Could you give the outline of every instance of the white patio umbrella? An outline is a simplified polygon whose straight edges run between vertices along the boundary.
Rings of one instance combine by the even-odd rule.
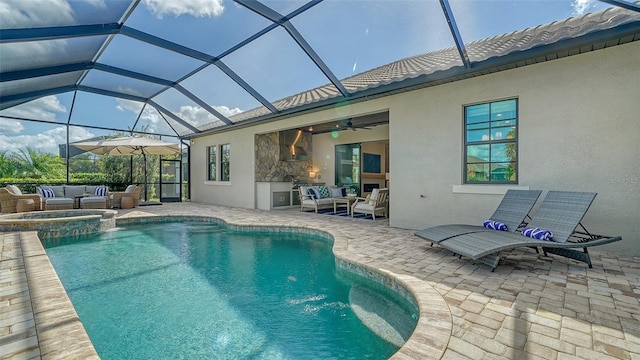
[[[69,144],[86,151],[89,151],[95,154],[102,155],[112,155],[116,156],[123,155],[168,155],[180,153],[180,149],[178,144],[170,143],[160,140],[150,138],[138,137],[121,137],[117,138],[80,142]]]
[[[91,152],[98,155],[125,156],[126,155],[143,155],[144,161],[144,168],[145,184],[147,180],[146,155],[168,155],[177,154],[181,152],[180,148],[178,144],[170,143],[160,140],[142,137],[121,137],[101,140],[87,141],[83,141],[70,144],[80,149]],[[145,201],[147,197],[145,185]]]

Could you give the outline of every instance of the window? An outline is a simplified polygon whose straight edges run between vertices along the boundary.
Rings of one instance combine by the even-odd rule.
[[[208,180],[213,181],[217,180],[217,146],[209,146],[211,147],[207,147],[208,151]]]
[[[230,144],[225,144],[220,146],[221,152],[221,181],[230,181]]]
[[[207,180],[212,181],[230,181],[230,144],[224,144],[222,145],[216,145],[207,147],[207,151],[208,171]]]
[[[495,102],[465,106],[464,111],[465,137],[464,141],[465,145],[464,170],[466,174],[464,180],[465,184],[490,183],[517,183],[517,125],[518,107],[517,98]]]

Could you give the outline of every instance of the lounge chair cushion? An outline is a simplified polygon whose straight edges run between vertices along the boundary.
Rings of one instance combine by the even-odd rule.
[[[49,205],[69,205],[73,206],[73,202],[74,200],[70,198],[49,198],[46,200],[46,204]]]
[[[72,198],[76,196],[81,196],[85,194],[85,186],[83,185],[65,185],[64,188],[64,196],[62,197]]]
[[[124,192],[126,193],[130,193],[135,191],[136,189],[136,185],[128,185]]]
[[[55,198],[56,196],[54,191],[50,188],[40,188],[39,191],[43,198]]]
[[[484,221],[483,226],[488,229],[503,231],[507,231],[508,229],[507,225],[501,222],[492,220],[488,220]]]
[[[379,193],[379,189],[378,188],[374,188],[371,193],[369,197],[368,203],[371,205],[376,205],[377,198]]]
[[[372,204],[363,202],[359,202],[355,207],[355,209],[360,210],[368,211],[372,211],[376,208]]]
[[[48,186],[48,188],[54,191],[55,197],[65,197],[65,186],[63,185],[59,185],[55,186]]]
[[[22,193],[20,189],[17,186],[13,185],[7,185],[6,188],[8,191],[14,195],[22,195]]]
[[[551,231],[543,229],[537,228],[532,228],[526,227],[521,230],[522,235],[532,238],[541,240],[545,240],[549,241],[553,240],[553,234]]]

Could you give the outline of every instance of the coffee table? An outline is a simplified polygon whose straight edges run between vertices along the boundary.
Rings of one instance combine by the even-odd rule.
[[[337,206],[340,205],[345,205],[347,210],[347,215],[351,214],[350,213],[351,204],[356,201],[357,197],[342,197],[338,198],[333,198],[334,214],[337,212]]]

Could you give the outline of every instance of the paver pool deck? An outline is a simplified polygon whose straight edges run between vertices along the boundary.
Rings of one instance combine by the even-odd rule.
[[[389,227],[386,220],[366,220],[299,212],[295,210],[261,211],[188,203],[174,203],[119,211],[118,218],[145,216],[213,216],[237,225],[266,225],[303,227],[327,231],[335,237],[334,252],[338,256],[396,278],[419,298],[421,319],[409,342],[395,355],[394,359],[640,359],[640,257],[628,257],[592,251],[593,268],[564,258],[537,254],[533,249],[517,249],[504,256],[500,265],[493,274],[487,266],[459,258],[414,236],[412,230]],[[0,359],[98,358],[89,339],[35,234],[30,233],[0,233]]]

